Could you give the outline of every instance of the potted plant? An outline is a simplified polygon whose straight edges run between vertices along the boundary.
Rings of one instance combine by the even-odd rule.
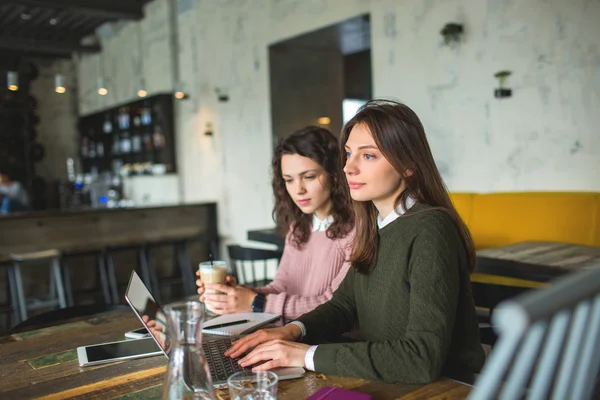
[[[447,46],[451,46],[456,43],[460,42],[460,35],[464,32],[463,25],[456,23],[447,23],[440,32],[444,39],[444,44]]]

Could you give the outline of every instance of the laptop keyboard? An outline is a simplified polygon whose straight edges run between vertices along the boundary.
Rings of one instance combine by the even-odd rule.
[[[243,368],[238,364],[238,360],[242,358],[245,354],[235,359],[224,356],[225,351],[232,346],[232,339],[228,338],[224,338],[222,339],[203,341],[203,350],[208,363],[210,372],[213,382],[223,382],[227,381],[228,377],[237,372],[245,372],[248,376],[253,374],[250,368]]]

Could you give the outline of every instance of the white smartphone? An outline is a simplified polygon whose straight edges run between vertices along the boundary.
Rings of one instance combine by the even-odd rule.
[[[141,338],[150,337],[150,333],[148,331],[145,327],[139,329],[130,331],[125,333],[125,337],[128,338],[133,339],[137,339]]]
[[[77,352],[80,366],[85,366],[101,364],[130,359],[140,358],[158,355],[162,355],[163,353],[156,343],[153,338],[144,338],[140,339],[135,339],[112,342],[95,345],[78,347]]]

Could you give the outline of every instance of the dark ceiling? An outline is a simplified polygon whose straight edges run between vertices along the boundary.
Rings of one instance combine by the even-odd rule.
[[[139,20],[143,18],[143,5],[150,0],[0,0],[0,57],[27,56],[61,58],[70,58],[74,52],[90,53],[100,51],[100,46],[96,40],[86,44],[82,44],[82,38],[94,33],[95,29],[106,22],[120,20]]]

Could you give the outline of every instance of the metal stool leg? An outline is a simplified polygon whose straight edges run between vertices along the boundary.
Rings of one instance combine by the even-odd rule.
[[[15,284],[17,299],[21,321],[25,321],[28,317],[28,313],[27,306],[25,298],[21,272],[20,263],[15,261],[13,264],[13,269]]]
[[[67,306],[66,298],[65,293],[60,266],[60,262],[59,258],[53,258],[51,262],[52,266],[52,269],[54,277],[54,282],[56,286],[56,289],[58,297],[58,301],[60,308],[66,308]]]
[[[70,269],[65,258],[64,257],[61,261],[62,276],[64,281],[64,287],[66,294],[67,305],[70,307],[74,306],[74,301],[72,289],[71,280]]]
[[[143,246],[142,251],[144,254],[148,269],[151,286],[153,292],[153,296],[155,297],[157,301],[161,301],[160,286],[159,286],[157,270],[151,256],[150,251],[147,247]]]
[[[96,260],[98,272],[98,274],[105,304],[111,304],[111,297],[109,289],[108,277],[107,274],[106,267],[102,253],[98,253],[96,256]]]
[[[193,295],[195,292],[195,283],[194,285],[195,277],[194,272],[191,263],[187,249],[187,242],[183,242],[175,245],[175,250],[177,254],[177,262],[180,269],[181,277],[186,295]]]
[[[13,314],[12,317],[13,327],[23,321],[20,312],[18,292],[18,288],[16,282],[14,266],[8,266],[7,271],[9,284],[9,288],[11,299],[11,306]]]
[[[56,289],[54,272],[52,268],[50,268],[48,276],[49,278],[49,298],[52,299],[56,299],[57,297]]]
[[[104,253],[101,257],[105,258],[106,262],[107,271],[111,296],[113,304],[119,304],[120,302],[118,293],[118,289],[115,271],[113,257],[108,253]]]
[[[141,276],[142,280],[146,286],[154,290],[152,284],[148,264],[147,255],[143,246],[138,251],[139,260],[139,264],[141,272]],[[157,293],[152,293],[155,298]]]

